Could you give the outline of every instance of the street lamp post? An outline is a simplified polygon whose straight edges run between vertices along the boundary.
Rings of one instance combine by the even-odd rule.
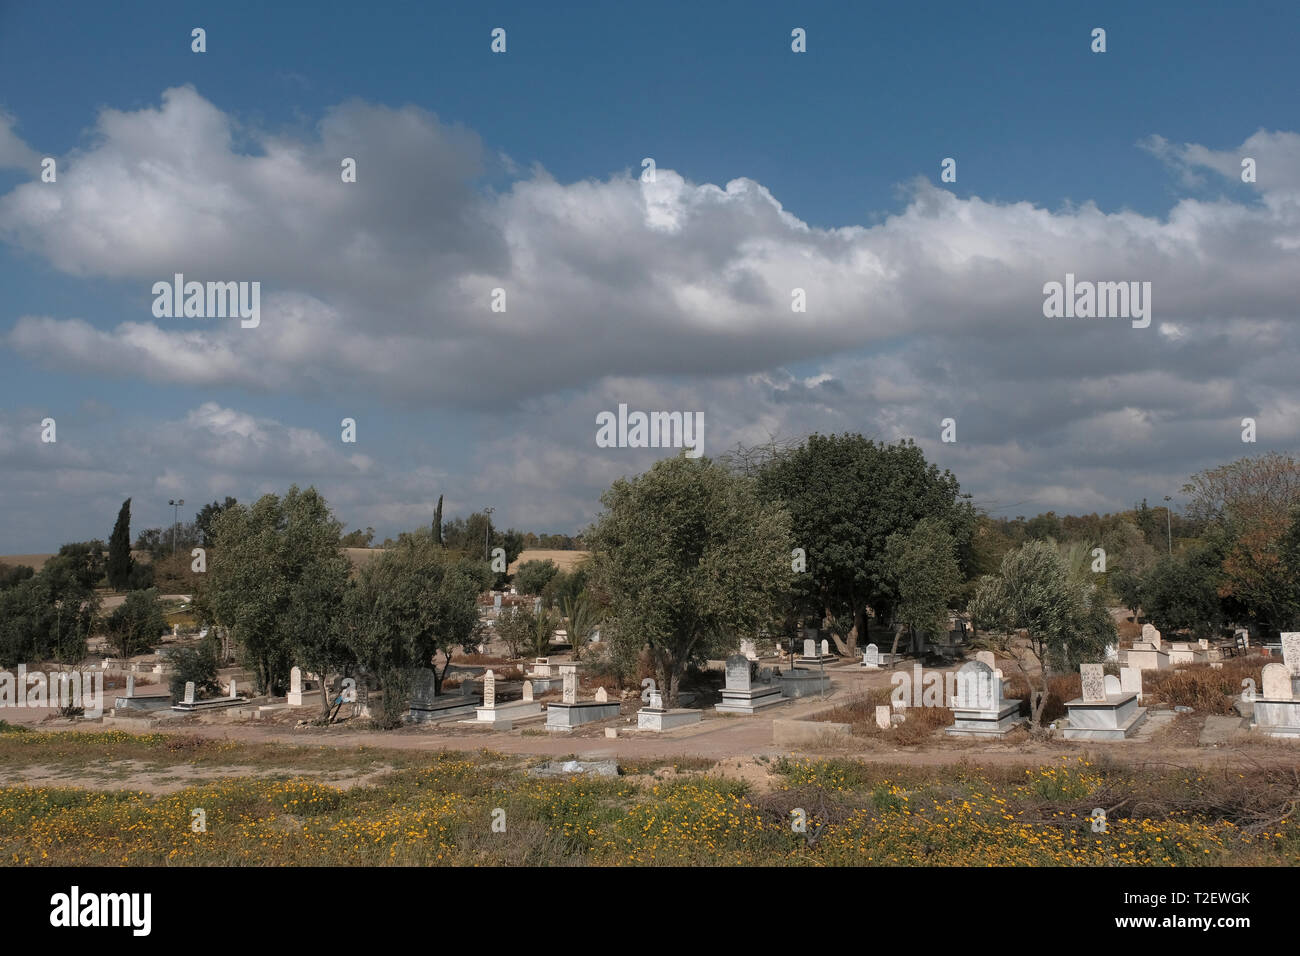
[[[1171,556],[1172,553],[1171,519],[1169,503],[1172,499],[1167,495],[1163,498],[1166,503],[1167,527],[1167,533],[1168,551]]]
[[[177,542],[177,534],[179,507],[184,505],[184,499],[169,499],[169,505],[173,507],[174,511],[173,538],[173,556],[176,552]]]

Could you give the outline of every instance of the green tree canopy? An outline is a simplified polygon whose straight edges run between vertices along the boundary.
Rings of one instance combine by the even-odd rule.
[[[134,564],[131,553],[130,524],[130,513],[131,499],[127,498],[122,504],[110,536],[105,571],[109,586],[115,590],[121,591],[127,587]]]
[[[971,561],[971,541],[976,519],[974,509],[962,495],[955,476],[927,463],[921,450],[910,441],[893,444],[877,443],[853,434],[826,436],[814,434],[798,447],[778,451],[758,470],[760,486],[767,499],[782,502],[793,519],[794,545],[806,549],[807,573],[797,576],[793,592],[798,610],[827,622],[851,621],[847,635],[831,632],[841,652],[855,656],[858,641],[866,634],[868,609],[881,618],[889,618],[900,596],[886,566],[886,542],[892,534],[909,532],[924,518],[934,518],[953,539],[960,567]]]
[[[602,497],[605,510],[584,538],[593,550],[592,576],[609,601],[610,615],[616,622],[614,639],[637,649],[648,646],[657,677],[671,706],[676,701],[681,677],[690,661],[734,652],[741,638],[752,634],[775,615],[791,580],[790,516],[778,505],[762,502],[752,481],[735,475],[707,459],[679,457],[659,461],[644,475],[616,481]]]

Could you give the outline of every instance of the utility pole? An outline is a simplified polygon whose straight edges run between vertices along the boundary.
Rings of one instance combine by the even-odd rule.
[[[1172,547],[1171,524],[1170,508],[1168,503],[1172,500],[1171,496],[1165,495],[1164,500],[1166,503],[1167,525],[1167,531],[1168,551],[1171,556],[1172,554]]]
[[[169,505],[173,507],[174,511],[173,542],[173,556],[176,552],[177,542],[177,532],[179,507],[184,505],[184,499],[169,499]]]

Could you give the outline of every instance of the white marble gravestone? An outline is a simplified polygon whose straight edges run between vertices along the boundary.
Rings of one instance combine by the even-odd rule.
[[[533,684],[531,680],[525,679],[523,683],[523,701],[530,702],[534,700]]]
[[[1264,699],[1281,700],[1290,700],[1292,696],[1290,674],[1285,664],[1270,663],[1263,666],[1261,695]]]
[[[1105,675],[1104,682],[1105,694],[1108,697],[1122,693],[1122,685],[1120,679],[1113,675]]]
[[[602,686],[597,689],[594,698],[597,702],[604,703],[608,701],[608,694],[605,687]]]
[[[489,669],[484,673],[483,684],[483,702],[482,707],[489,710],[495,709],[496,703],[496,679],[494,671]]]
[[[135,679],[134,675],[128,675],[126,679],[126,696],[130,697],[135,695]]]
[[[1300,632],[1282,632],[1280,636],[1282,649],[1283,661],[1293,679],[1300,678]]]
[[[185,683],[185,688],[183,702],[187,704],[193,704],[195,701],[195,695],[196,691],[195,682],[190,681]]]
[[[564,669],[563,676],[562,702],[566,704],[574,704],[577,700],[577,675],[575,670],[571,669]]]
[[[1152,625],[1148,623],[1143,625],[1141,635],[1142,641],[1153,644],[1155,648],[1159,649],[1162,645],[1162,636],[1160,631]]]
[[[997,670],[996,657],[992,651],[982,650],[976,653],[975,659],[983,663],[992,671]]]
[[[804,658],[813,658],[817,656],[816,651],[816,642],[811,639],[805,639],[804,643],[803,654]]]
[[[1120,671],[1120,678],[1121,692],[1126,693],[1136,693],[1140,700],[1143,692],[1142,687],[1142,673],[1141,669],[1133,667],[1123,667]]]
[[[1102,664],[1081,664],[1080,669],[1082,689],[1081,699],[1086,702],[1100,702],[1106,700],[1107,695],[1104,677],[1104,668]]]
[[[878,728],[884,730],[888,730],[892,725],[891,720],[892,710],[890,706],[886,705],[877,705],[875,708],[875,721]]]
[[[864,648],[862,664],[866,669],[880,669],[880,654],[879,647],[874,643],[870,643]]]
[[[303,674],[300,667],[295,666],[291,668],[290,677],[290,688],[287,697],[287,702],[289,706],[303,706],[304,701],[303,682]]]

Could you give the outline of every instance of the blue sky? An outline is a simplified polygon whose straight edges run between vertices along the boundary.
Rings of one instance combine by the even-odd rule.
[[[541,531],[581,528],[611,476],[643,469],[654,456],[632,450],[588,463],[592,413],[621,399],[704,410],[723,445],[781,431],[858,429],[878,437],[932,439],[947,408],[974,440],[932,450],[988,508],[1027,501],[1019,510],[1105,510],[1174,491],[1191,471],[1243,453],[1229,425],[1246,414],[1265,416],[1270,447],[1291,451],[1290,392],[1269,364],[1293,343],[1293,292],[1277,262],[1223,256],[1245,214],[1275,252],[1293,237],[1295,99],[1300,8],[1281,3],[1238,8],[1205,4],[750,4],[539,5],[158,3],[64,5],[56,17],[38,5],[0,4],[0,107],[18,146],[0,178],[0,478],[12,488],[0,510],[0,553],[49,550],[62,540],[108,534],[117,500],[137,498],[137,528],[165,521],[167,496],[200,500],[318,482],[349,526],[372,524],[383,536],[413,525],[444,486],[454,514],[495,503],[504,522]],[[265,294],[305,295],[303,330],[314,329],[313,308],[338,311],[320,350],[280,340],[275,359],[244,376],[233,344],[230,374],[188,376],[182,368],[112,367],[125,323],[151,323],[149,286],[172,275],[170,252],[148,248],[179,177],[219,198],[242,182],[199,173],[221,142],[192,144],[197,158],[158,175],[160,144],[137,129],[118,142],[98,124],[103,109],[144,117],[180,87],[173,115],[219,117],[233,129],[229,157],[267,156],[267,138],[326,153],[320,123],[347,102],[363,104],[340,123],[406,142],[392,111],[416,106],[434,139],[398,148],[408,160],[382,200],[400,218],[402,190],[421,195],[432,255],[453,257],[430,283],[372,302],[281,246],[238,275],[241,221],[229,207],[212,213],[233,234],[229,253],[177,244],[175,259],[213,265],[212,279],[261,279]],[[1008,329],[996,315],[1008,304],[982,286],[1012,283],[1047,235],[1060,238],[1065,258],[1023,288],[1031,307],[1042,282],[1069,269],[1072,229],[1082,264],[1137,270],[1101,278],[1154,278],[1170,322],[1140,342],[1117,328],[1044,332],[1041,314]],[[744,311],[692,311],[710,267],[655,263],[675,250],[769,279],[786,253],[753,256],[754,239],[786,246],[813,229],[827,294],[839,308],[809,335],[784,334]],[[429,304],[506,261],[538,307],[486,343],[471,343],[473,316],[443,320]],[[692,235],[676,245],[629,233],[612,205],[648,155],[687,185],[667,201]],[[59,157],[62,183],[44,189],[94,189],[78,172],[122,168],[144,197],[108,215],[103,198],[83,192],[50,223],[24,203],[41,186],[31,156]],[[283,429],[312,432],[330,447],[303,465],[202,451],[214,434],[284,446]],[[384,328],[440,344],[423,383],[411,368],[386,371]],[[1247,186],[1225,171],[1259,131],[1273,182]],[[31,458],[32,421],[55,414],[68,458]],[[284,225],[322,201],[271,189],[258,203]],[[663,294],[653,320],[612,306],[627,281]],[[886,268],[877,274],[835,245],[853,228]],[[1227,275],[1223,301],[1200,304],[1186,277]],[[334,448],[343,415],[363,423],[356,449]],[[568,249],[566,222],[609,213],[609,231],[588,223]],[[935,217],[918,176],[958,202]],[[1147,368],[1169,377],[1162,390],[1145,398],[1137,384]],[[700,192],[741,179],[761,186],[762,194]],[[962,275],[942,272],[954,222]],[[860,312],[835,282],[867,281]],[[557,256],[536,274],[519,272],[536,250]],[[1195,237],[1169,219],[1180,203],[1200,229]],[[465,216],[484,229],[477,244],[456,239]],[[609,261],[644,238],[651,258]],[[934,393],[980,378],[986,395],[961,387],[930,407]],[[956,157],[958,182],[939,184],[939,162]],[[507,29],[507,54],[488,51],[492,27]],[[807,29],[808,53],[790,52],[791,28]],[[208,52],[190,52],[191,27],[206,28]],[[442,165],[437,141],[476,171]],[[1107,53],[1089,51],[1091,29],[1107,29]],[[1213,367],[1237,350],[1255,369]],[[988,271],[970,243],[991,235]],[[929,265],[905,256],[909,241],[936,258]],[[993,349],[987,357],[960,344],[968,334]],[[363,157],[359,185],[368,188],[373,162]],[[1054,218],[1033,224],[1026,202]],[[132,345],[121,355],[167,358]],[[94,244],[124,248],[122,262]]]

